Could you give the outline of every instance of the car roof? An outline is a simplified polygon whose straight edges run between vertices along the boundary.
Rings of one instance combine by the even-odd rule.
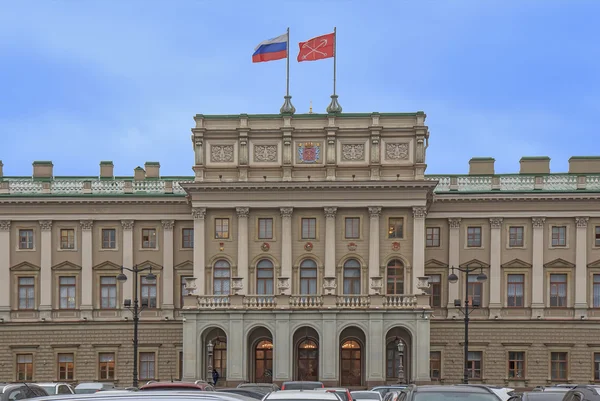
[[[333,393],[321,391],[311,390],[287,390],[285,391],[273,392],[266,396],[264,400],[287,399],[308,399],[325,400],[340,401],[337,395]]]
[[[150,393],[135,391],[117,392],[103,391],[90,394],[75,394],[69,395],[69,400],[73,401],[80,400],[115,399],[113,400],[126,399],[140,399],[146,401],[150,395],[154,401],[158,399],[173,400],[184,398],[192,398],[216,400],[233,399],[237,399],[247,401],[256,401],[256,399],[230,393],[220,393],[212,391],[184,390],[157,390]],[[37,397],[35,401],[63,401],[66,395],[54,395],[46,397]]]
[[[469,392],[473,392],[490,394],[490,391],[486,387],[482,386],[456,385],[457,386],[450,385],[446,386],[442,385],[427,385],[423,386],[417,386],[414,391],[421,392],[435,392],[444,391],[449,392],[447,391],[454,392],[464,392],[467,388]]]

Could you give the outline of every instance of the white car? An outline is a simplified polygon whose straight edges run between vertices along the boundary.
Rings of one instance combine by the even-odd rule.
[[[264,397],[262,401],[281,401],[285,400],[304,401],[342,401],[340,397],[336,393],[332,392],[319,391],[311,390],[288,390],[284,391],[278,391],[270,393]]]
[[[380,392],[378,391],[352,391],[351,394],[353,400],[360,401],[382,401],[382,396]]]
[[[35,383],[44,389],[50,395],[71,394],[75,394],[74,388],[70,384],[64,383],[60,383],[51,382],[47,383]]]

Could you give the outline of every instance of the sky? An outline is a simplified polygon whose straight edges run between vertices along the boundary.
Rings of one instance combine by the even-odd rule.
[[[190,137],[194,114],[278,113],[285,94],[285,60],[252,64],[251,56],[257,43],[284,33],[289,26],[291,47],[290,93],[298,114],[308,112],[311,100],[314,112],[324,112],[331,98],[333,59],[296,63],[297,43],[337,29],[337,93],[344,112],[404,112],[425,111],[431,135],[427,154],[428,174],[467,174],[470,157],[495,157],[497,173],[516,173],[522,156],[550,156],[552,172],[567,172],[570,156],[600,155],[600,131],[596,124],[600,115],[600,0],[369,0],[204,1],[198,0],[4,0],[0,9],[0,159],[4,164],[4,175],[31,175],[33,160],[53,160],[55,175],[98,175],[100,160],[113,160],[116,175],[133,175],[133,169],[147,161],[160,161],[162,175],[191,175],[194,158]]]

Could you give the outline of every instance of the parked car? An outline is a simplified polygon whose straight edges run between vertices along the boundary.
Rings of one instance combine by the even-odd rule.
[[[566,392],[562,391],[535,391],[531,392],[526,392],[512,396],[508,401],[562,401],[564,396]]]
[[[241,395],[244,396],[260,400],[268,393],[255,391],[254,390],[246,388],[225,388],[221,389],[221,388],[215,391],[220,392],[222,392]]]
[[[50,383],[35,383],[39,386],[45,389],[48,395],[63,394],[75,394],[75,390],[70,384],[66,383],[56,383],[52,382]]]
[[[377,386],[372,388],[371,391],[378,391],[381,395],[383,397],[389,392],[394,390],[399,391],[407,387],[406,385],[402,385],[398,384],[400,385],[387,385]]]
[[[214,391],[214,386],[205,382],[198,381],[194,382],[152,382],[147,384],[140,387],[139,391],[145,391],[168,390],[186,390],[209,391]]]
[[[78,384],[75,388],[75,394],[90,394],[106,390],[110,390],[115,388],[114,383],[102,382],[85,382]]]
[[[381,401],[384,399],[379,391],[352,391],[351,394],[353,400],[358,401]]]
[[[481,386],[457,385],[426,385],[422,386],[410,385],[401,391],[401,397],[402,401],[423,401],[427,400],[444,401],[454,401],[458,400],[469,401],[498,401],[499,397],[488,389]]]
[[[205,391],[189,390],[185,391],[171,390],[162,391],[157,390],[152,392],[136,391],[116,392],[108,391],[100,391],[95,393],[81,394],[76,394],[68,396],[62,395],[57,395],[39,398],[35,401],[132,401],[257,401],[254,399],[235,394],[221,393],[214,391]]]
[[[346,388],[337,388],[326,387],[319,389],[320,388],[315,388],[315,390],[320,391],[325,391],[334,393],[338,395],[342,400],[343,401],[353,401],[353,399],[351,395],[349,390]]]
[[[280,391],[270,393],[263,398],[263,401],[341,401],[340,397],[335,393],[323,391],[307,390],[289,390],[285,391]]]
[[[265,394],[269,393],[269,392],[281,390],[280,389],[276,384],[270,383],[242,383],[237,386],[237,388],[251,389],[253,391],[262,392]]]
[[[564,396],[563,399],[565,401],[600,401],[600,386],[592,385],[579,385],[569,390]]]
[[[33,398],[48,396],[48,393],[41,387],[34,384],[17,383],[9,384],[3,383],[5,384],[0,384],[0,401],[12,401]]]
[[[486,389],[497,396],[501,401],[506,401],[512,396],[509,394],[515,390],[511,388],[497,386],[478,384],[456,384],[459,386],[474,386]]]
[[[317,381],[289,381],[282,384],[281,390],[313,390],[317,388],[324,388],[324,383]]]

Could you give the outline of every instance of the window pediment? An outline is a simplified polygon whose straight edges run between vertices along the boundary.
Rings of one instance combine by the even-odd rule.
[[[599,260],[592,262],[587,265],[588,268],[600,268],[600,260]]]
[[[545,268],[575,268],[575,264],[572,263],[560,258],[558,258],[545,264],[544,265]]]
[[[448,268],[448,264],[442,262],[435,259],[431,259],[427,261],[426,261],[424,265],[425,268]]]
[[[514,259],[501,265],[502,268],[532,268],[532,264],[531,264],[519,259]]]
[[[72,271],[73,270],[81,270],[81,266],[76,265],[68,261],[67,261],[60,263],[52,267],[51,270],[59,271],[64,270]]]
[[[30,271],[28,272],[35,271],[40,271],[40,267],[29,263],[27,262],[22,262],[10,268],[11,271]]]
[[[189,260],[187,260],[175,266],[174,267],[175,270],[193,270],[193,262]]]
[[[459,266],[459,267],[464,268],[474,268],[472,267],[481,268],[488,268],[491,266],[490,265],[477,259],[473,259],[460,265]]]
[[[92,267],[93,270],[113,271],[117,270],[120,271],[121,267],[121,266],[114,263],[112,262],[106,261]]]
[[[151,267],[153,271],[154,270],[158,270],[162,271],[163,270],[163,266],[157,264],[151,261],[146,261],[136,264],[138,268],[143,269],[141,268]]]

